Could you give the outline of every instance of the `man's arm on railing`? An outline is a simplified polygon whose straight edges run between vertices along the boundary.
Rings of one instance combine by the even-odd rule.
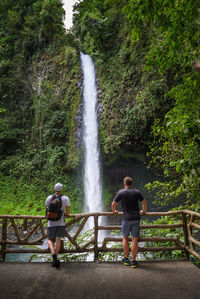
[[[147,202],[145,198],[142,202],[142,210],[140,211],[140,215],[144,215],[146,213],[147,209]]]
[[[66,206],[66,211],[64,213],[65,216],[68,216],[70,213],[70,206]]]
[[[112,204],[111,208],[112,206],[112,212],[116,214],[118,214],[118,210],[116,210],[116,207],[118,203],[115,201],[113,201]]]

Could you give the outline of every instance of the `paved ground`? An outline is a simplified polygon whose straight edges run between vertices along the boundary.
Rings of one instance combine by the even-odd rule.
[[[21,299],[25,298],[30,299],[44,299],[42,298],[53,299],[67,298],[110,299],[142,298],[149,299],[200,299],[200,269],[187,261],[181,261],[177,262],[140,262],[139,268],[135,269],[125,266],[120,263],[63,263],[59,269],[52,268],[50,263],[0,263],[0,299]]]

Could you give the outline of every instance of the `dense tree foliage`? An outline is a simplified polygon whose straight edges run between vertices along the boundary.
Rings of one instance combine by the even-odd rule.
[[[74,25],[71,32],[65,33],[63,22],[64,12],[61,0],[6,0],[0,2],[0,117],[0,172],[1,197],[5,202],[9,195],[13,200],[13,205],[4,205],[6,212],[11,213],[24,189],[26,196],[21,204],[36,213],[38,206],[28,205],[36,198],[42,203],[46,194],[55,181],[60,179],[66,184],[68,193],[73,203],[73,209],[80,210],[80,203],[82,196],[81,178],[76,174],[82,160],[81,143],[77,138],[77,130],[81,131],[81,74],[78,49],[92,56],[96,64],[99,104],[98,108],[100,140],[103,160],[112,164],[113,157],[131,156],[137,151],[149,151],[150,167],[158,169],[162,180],[148,184],[147,188],[157,192],[158,201],[164,203],[177,197],[183,201],[198,202],[200,185],[199,180],[199,128],[200,124],[199,107],[199,95],[200,74],[198,68],[193,67],[199,62],[200,34],[200,6],[197,1],[181,0],[84,0],[74,6]]]
[[[170,91],[170,83],[165,76],[161,76],[157,71],[153,69],[147,73],[143,71],[146,64],[146,56],[151,38],[151,34],[147,34],[142,40],[133,45],[131,42],[131,27],[125,15],[122,10],[127,1],[112,1],[83,1],[76,6],[76,13],[74,17],[74,31],[77,37],[80,41],[80,47],[94,58],[97,67],[97,71],[99,90],[100,112],[100,137],[104,153],[115,152],[121,149],[123,153],[126,147],[128,151],[133,150],[139,146],[143,145],[149,140],[150,126],[157,115],[162,116],[172,105],[170,98],[163,96],[166,90]]]
[[[124,0],[120,1],[106,0],[102,1],[92,0],[79,3],[75,8],[74,25],[74,32],[80,40],[81,47],[94,57],[97,67],[97,71],[100,79],[99,86],[101,92],[99,96],[103,107],[100,111],[100,125],[101,143],[105,153],[123,151],[128,148],[129,152],[135,150],[138,145],[150,143],[149,155],[151,160],[150,166],[161,170],[166,178],[147,185],[149,189],[153,188],[157,190],[158,201],[164,203],[177,197],[197,202],[199,198],[199,113],[199,86],[200,74],[194,67],[195,62],[199,61],[200,9],[199,3],[195,1],[147,0]],[[154,121],[151,138],[149,129]]]
[[[165,176],[170,180],[166,183],[155,181],[152,186],[158,190],[158,196],[159,200],[165,199],[169,200],[183,195],[191,202],[199,200],[200,181],[199,154],[200,148],[199,144],[200,139],[199,135],[200,129],[200,95],[199,91],[200,75],[198,71],[194,67],[195,61],[198,61],[199,57],[200,41],[199,42],[200,30],[199,26],[200,20],[200,7],[198,2],[188,1],[153,1],[148,0],[146,1],[131,1],[123,8],[132,26],[132,41],[140,40],[144,33],[143,26],[149,26],[154,28],[154,33],[153,42],[150,47],[146,57],[147,61],[147,70],[157,68],[158,72],[164,75],[169,73],[174,82],[168,95],[175,100],[174,106],[166,115],[163,123],[156,122],[153,128],[154,142],[151,148],[151,153],[153,158],[152,162],[163,168]]]
[[[60,0],[21,0],[17,1],[8,0],[1,1],[0,12],[0,92],[1,100],[0,153],[0,177],[2,207],[1,212],[14,213],[21,213],[15,209],[27,208],[26,213],[38,213],[38,208],[43,212],[45,195],[53,191],[53,184],[59,179],[64,183],[72,202],[72,208],[80,209],[81,187],[81,180],[76,174],[75,169],[80,158],[80,152],[76,146],[76,127],[75,118],[80,102],[80,95],[77,86],[80,71],[79,60],[79,55],[74,47],[74,42],[70,34],[66,34],[63,25],[64,11]],[[7,204],[8,196],[13,203]],[[20,198],[24,192],[24,199]],[[18,207],[14,206],[18,202]],[[32,203],[35,198],[36,202]]]

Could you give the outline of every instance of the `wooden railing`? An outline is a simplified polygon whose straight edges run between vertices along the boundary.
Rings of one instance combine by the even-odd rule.
[[[104,226],[100,225],[99,217],[119,217],[110,212],[103,212],[101,213],[94,213],[72,214],[67,217],[66,224],[66,237],[70,246],[61,247],[61,253],[73,253],[94,252],[94,260],[98,259],[99,254],[103,252],[121,252],[123,251],[122,247],[110,246],[110,242],[121,242],[123,238],[115,237],[105,237],[101,245],[98,241],[98,236],[100,231],[107,230],[112,231],[121,230],[121,225],[110,225]],[[142,232],[149,229],[181,229],[184,241],[181,241],[181,236],[167,237],[169,236],[154,236],[148,237],[142,233],[144,236],[139,239],[139,242],[143,244],[150,242],[151,246],[149,247],[143,247],[139,246],[139,252],[147,252],[170,251],[179,250],[184,251],[188,258],[190,253],[197,258],[200,259],[199,249],[200,243],[194,236],[194,231],[200,231],[200,213],[187,210],[177,210],[179,211],[161,212],[149,212],[144,215],[147,216],[171,216],[177,217],[178,223],[168,224],[144,224],[140,226]],[[49,253],[48,248],[44,249],[35,247],[31,248],[34,245],[42,245],[47,236],[45,231],[46,221],[45,217],[41,216],[0,215],[0,238],[1,252],[0,261],[5,261],[6,253]],[[82,244],[79,243],[79,238],[86,226],[89,217],[93,217],[94,221],[94,230],[91,239]],[[163,246],[159,246],[151,245],[155,242],[158,243],[168,243]],[[21,245],[27,245],[22,247],[16,248]],[[119,216],[123,215],[119,212]]]

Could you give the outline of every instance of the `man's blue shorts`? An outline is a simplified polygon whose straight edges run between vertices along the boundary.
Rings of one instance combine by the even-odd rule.
[[[129,221],[122,220],[122,231],[123,237],[128,237],[130,234],[131,232],[131,236],[134,237],[139,238],[140,236],[140,222],[139,220],[135,220]]]

